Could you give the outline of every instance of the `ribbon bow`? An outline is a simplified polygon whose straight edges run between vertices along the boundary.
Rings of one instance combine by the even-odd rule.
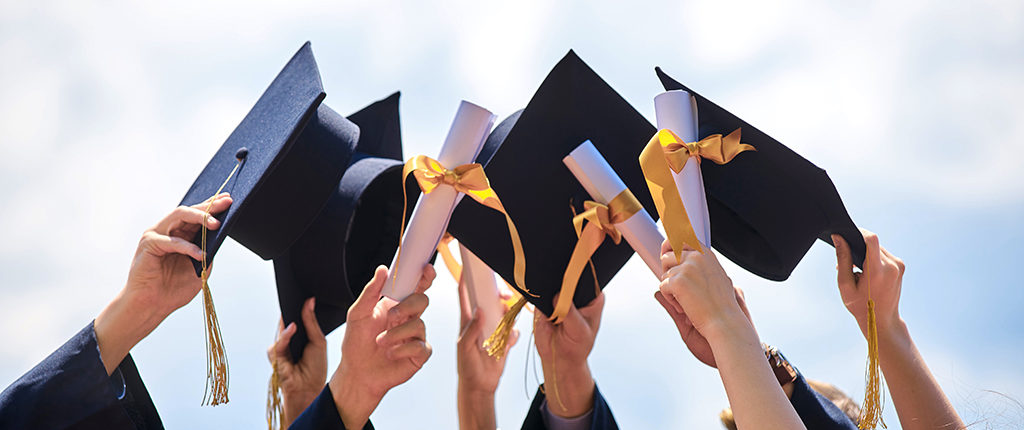
[[[603,242],[606,237],[610,237],[617,246],[621,241],[621,233],[615,225],[626,221],[642,208],[641,204],[629,190],[625,189],[606,205],[592,201],[584,202],[585,211],[573,217],[573,223],[578,240],[575,246],[564,274],[558,299],[550,319],[556,324],[560,323],[568,313],[582,272],[592,256]],[[591,272],[595,274],[595,289],[600,290],[593,267]]]
[[[514,251],[514,278],[517,285],[522,291],[532,295],[525,287],[525,255],[518,232],[512,220],[503,206],[496,192],[491,188],[483,168],[479,163],[471,163],[458,166],[453,169],[448,169],[438,161],[423,155],[419,155],[408,160],[405,164],[403,170],[403,215],[400,237],[404,237],[405,216],[407,205],[405,178],[412,174],[415,178],[422,192],[427,195],[441,185],[451,186],[457,191],[467,195],[477,202],[501,213],[505,216]],[[397,261],[401,253],[401,245],[399,247]]]
[[[642,170],[656,207],[677,260],[681,257],[684,244],[702,253],[704,249],[694,231],[671,172],[680,173],[689,159],[696,158],[698,163],[705,157],[718,164],[726,164],[743,151],[757,151],[752,145],[740,143],[741,129],[738,128],[725,137],[720,134],[711,135],[697,142],[686,143],[670,130],[666,129],[659,130],[650,140],[639,157]]]

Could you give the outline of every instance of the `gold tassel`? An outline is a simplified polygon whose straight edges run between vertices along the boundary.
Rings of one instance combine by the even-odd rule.
[[[279,430],[281,427],[281,422],[283,415],[283,405],[281,396],[280,381],[277,366],[277,362],[275,359],[272,363],[272,374],[268,386],[266,413],[269,430]]]
[[[215,406],[228,402],[228,366],[226,354],[219,324],[210,289],[206,280],[208,271],[204,270],[202,274],[203,286],[204,315],[206,324],[207,338],[207,384],[202,404]]]
[[[207,260],[207,222],[214,202],[241,165],[248,152],[243,147],[236,155],[237,162],[234,168],[210,200],[205,212],[201,230],[202,270],[201,274],[204,309],[204,316],[206,328],[207,370],[207,382],[202,404],[215,406],[228,402],[228,365],[225,348],[211,292],[208,281],[210,270]]]
[[[880,424],[882,428],[887,428],[882,417],[882,402],[881,397],[883,388],[883,384],[879,361],[879,351],[877,327],[874,301],[870,297],[870,279],[867,272],[867,262],[865,261],[865,269],[863,275],[867,283],[867,296],[868,324],[867,331],[868,351],[867,368],[865,374],[866,381],[865,396],[862,406],[858,424],[858,429],[874,429]]]
[[[513,330],[517,317],[527,302],[524,296],[520,296],[519,300],[505,313],[495,330],[484,343],[484,348],[486,348],[489,356],[499,359],[505,354],[506,346]]]

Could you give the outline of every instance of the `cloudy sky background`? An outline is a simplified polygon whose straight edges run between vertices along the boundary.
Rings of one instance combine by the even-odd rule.
[[[731,2],[513,2],[455,1],[440,5],[393,1],[316,3],[231,1],[121,2],[0,2],[0,267],[0,387],[9,384],[90,321],[121,288],[140,233],[174,207],[205,163],[296,49],[311,39],[332,108],[346,114],[400,89],[406,154],[436,154],[461,98],[482,105],[502,117],[525,105],[551,66],[571,47],[646,117],[654,119],[653,98],[661,89],[652,69],[657,65],[828,170],[857,224],[880,233],[883,245],[908,263],[901,310],[927,362],[964,418],[982,428],[1024,427],[1024,411],[1005,396],[1024,401],[1023,286],[1019,273],[1024,211],[1024,3],[1008,1]],[[231,403],[214,408],[201,407],[206,365],[200,299],[177,312],[132,352],[168,428],[257,428],[263,426],[268,364],[265,357],[278,317],[272,266],[230,240],[220,253],[212,284],[231,364]],[[652,295],[657,286],[642,262],[635,257],[609,286],[603,325],[589,363],[622,428],[718,428],[717,412],[728,403],[716,372],[693,360]],[[807,376],[832,382],[861,399],[866,344],[838,297],[832,249],[819,242],[785,283],[767,282],[728,264],[731,277],[745,289],[761,338],[780,347]],[[410,382],[390,392],[372,418],[380,428],[456,428],[454,343],[459,328],[455,284],[441,270],[425,318],[435,355]],[[498,396],[499,425],[518,429],[539,378],[527,365],[526,341],[513,349]],[[338,364],[342,329],[329,336],[331,370]],[[890,401],[884,415],[891,428],[900,427]]]

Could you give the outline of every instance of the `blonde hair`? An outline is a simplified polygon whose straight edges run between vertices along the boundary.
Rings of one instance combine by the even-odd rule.
[[[811,388],[829,400],[834,404],[847,416],[854,422],[858,421],[860,414],[860,406],[851,398],[839,389],[833,385],[825,382],[809,379],[805,380]],[[726,408],[720,413],[719,417],[723,425],[730,430],[737,430],[737,428],[731,408]]]

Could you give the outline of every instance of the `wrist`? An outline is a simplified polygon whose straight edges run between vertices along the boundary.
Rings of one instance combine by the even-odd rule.
[[[737,309],[736,312],[723,313],[720,317],[715,319],[700,327],[698,331],[707,339],[710,346],[714,349],[724,343],[739,342],[751,343],[761,345],[756,332],[749,321],[742,312]],[[729,315],[731,313],[736,315]]]
[[[383,397],[384,393],[377,393],[368,385],[354,378],[352,372],[346,369],[344,360],[337,371],[328,382],[331,393],[340,417],[346,428],[358,429],[363,427]]]
[[[460,429],[492,429],[496,428],[496,422],[494,400],[494,396],[493,392],[484,392],[475,391],[460,386],[458,390],[458,408]]]
[[[544,365],[545,387],[545,393],[548,399],[549,410],[558,417],[574,418],[584,414],[593,408],[595,384],[588,365],[585,361],[582,365],[569,365],[557,363],[557,369],[550,369]]]
[[[125,288],[106,306],[94,320],[94,329],[102,361],[109,375],[116,368],[133,347],[155,329],[162,319],[144,303],[140,303],[137,296]]]

